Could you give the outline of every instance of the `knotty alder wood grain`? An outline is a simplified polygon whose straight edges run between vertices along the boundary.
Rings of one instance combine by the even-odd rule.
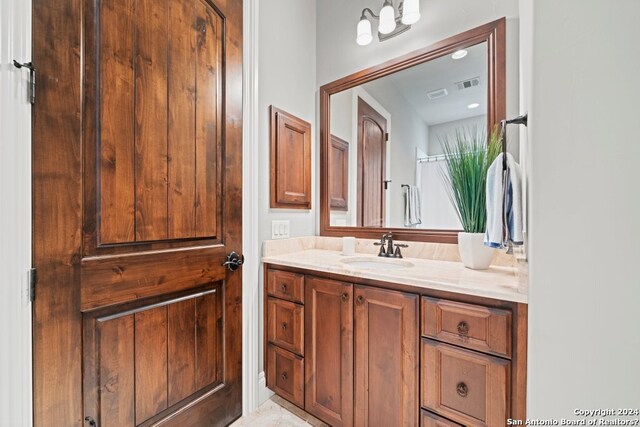
[[[331,210],[348,211],[348,204],[349,166],[349,143],[332,134],[328,169],[329,177],[329,190],[330,206]]]
[[[79,426],[90,416],[101,426],[168,425],[192,426],[227,425],[241,414],[241,332],[242,270],[231,273],[221,266],[230,251],[242,252],[242,123],[242,0],[38,0],[34,2],[34,59],[41,74],[34,114],[33,148],[34,264],[38,272],[37,296],[34,307],[34,426]]]
[[[135,314],[135,331],[134,335],[135,347],[135,373],[136,385],[135,390],[136,424],[140,424],[152,416],[167,408],[167,393],[168,389],[167,372],[167,306],[143,311]],[[119,341],[117,336],[112,345],[117,345]]]
[[[196,357],[196,334],[192,332],[196,331],[196,304],[194,298],[172,304],[167,307],[168,322],[167,327],[167,338],[168,354],[172,355],[168,362],[168,406],[172,405],[187,397],[196,391],[195,375]]]
[[[418,380],[419,376],[418,355],[418,295],[403,293],[363,286],[355,286],[355,307],[354,311],[355,337],[355,363],[355,387],[355,425],[378,425],[382,426],[395,425],[418,425]]]
[[[167,219],[167,195],[168,191],[167,162],[167,114],[169,106],[167,102],[167,87],[169,82],[167,66],[168,62],[168,1],[136,0],[135,11],[135,43],[136,47],[135,58],[135,116],[134,141],[121,140],[117,142],[129,146],[134,142],[135,158],[135,193],[136,197],[135,212],[136,223],[135,228],[136,241],[161,240],[168,238]]]
[[[353,418],[353,284],[312,277],[306,279],[305,310],[306,308],[305,325],[305,410],[328,422],[331,426],[353,426]]]
[[[357,122],[358,126],[357,193],[357,225],[363,227],[382,227],[385,223],[385,191],[384,182],[386,178],[386,148],[387,122],[384,117],[362,99],[358,98]]]
[[[273,106],[270,106],[270,208],[311,209],[311,124],[305,121]]]
[[[115,0],[99,3],[98,66],[98,93],[95,100],[100,119],[100,127],[96,129],[95,141],[87,141],[100,147],[96,171],[86,175],[89,180],[97,179],[95,198],[98,234],[95,244],[101,245],[207,237],[218,239],[222,220],[222,96],[222,62],[223,26],[221,16],[204,0],[165,1],[145,0]]]
[[[193,2],[169,2],[169,20],[168,75],[172,77],[168,85],[168,156],[168,238],[187,238],[195,235],[195,214],[194,210],[196,193],[195,189],[196,163],[195,130],[196,104],[196,62],[192,59],[196,58],[196,32],[193,27],[195,11]]]
[[[89,342],[87,348],[91,355],[87,360],[94,364],[86,370],[97,374],[88,376],[86,385],[99,389],[99,425],[118,427],[141,424],[184,399],[201,390],[211,389],[222,381],[222,302],[221,287],[219,286],[195,296],[176,299],[149,306],[145,306],[119,314],[99,316],[86,325],[95,328],[95,332],[86,335]]]
[[[133,95],[135,87],[135,74],[132,60],[134,56],[134,0],[116,0],[102,3],[101,14],[101,26],[112,29],[101,33],[101,52],[99,89],[102,104],[100,109],[101,137],[99,148],[99,166],[102,176],[99,182],[99,199],[101,208],[101,239],[105,242],[127,242],[134,241],[135,212],[134,169],[134,151],[130,146],[135,137],[133,122],[135,104]]]
[[[215,236],[221,223],[222,205],[222,190],[221,145],[211,143],[222,139],[222,107],[221,82],[222,60],[221,62],[223,28],[221,18],[205,3],[199,0],[196,4],[197,53],[196,58],[196,86],[197,90],[196,105],[196,133],[195,137],[196,157],[196,203],[195,208],[196,222],[195,237]]]
[[[81,59],[78,54],[81,50],[81,33],[80,29],[82,5],[81,0],[34,0],[33,5],[33,61],[38,71],[37,101],[33,108],[33,156],[32,161],[33,235],[32,258],[38,273],[37,297],[33,305],[33,384],[34,390],[33,413],[35,426],[51,425],[53,420],[60,426],[80,425],[82,420],[81,331],[81,315],[75,302],[79,300],[79,288],[75,286],[81,249],[82,195],[79,185],[82,180],[81,140],[82,136],[81,111]]]

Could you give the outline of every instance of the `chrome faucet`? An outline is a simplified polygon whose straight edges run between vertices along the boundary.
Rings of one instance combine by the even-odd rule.
[[[401,248],[405,248],[409,246],[405,244],[393,244],[393,237],[391,232],[383,234],[380,242],[376,242],[373,244],[380,247],[378,255],[379,257],[398,258],[403,258],[401,251]],[[386,243],[386,249],[384,248]],[[393,249],[395,245],[395,250]]]

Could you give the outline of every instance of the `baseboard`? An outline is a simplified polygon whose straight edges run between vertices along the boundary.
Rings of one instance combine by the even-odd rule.
[[[269,399],[269,398],[275,394],[271,390],[267,388],[266,383],[265,371],[259,372],[258,383],[258,401],[260,405]]]

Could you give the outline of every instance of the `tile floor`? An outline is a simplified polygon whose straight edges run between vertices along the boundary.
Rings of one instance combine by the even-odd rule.
[[[264,403],[253,413],[239,419],[230,426],[233,427],[306,427],[310,426],[319,427],[328,427],[326,424],[298,408],[287,401],[277,396],[274,396]]]

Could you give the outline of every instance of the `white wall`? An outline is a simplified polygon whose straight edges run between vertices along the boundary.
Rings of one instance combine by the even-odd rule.
[[[638,383],[640,379],[640,274],[637,267],[640,256],[640,189],[640,143],[637,136],[640,88],[635,82],[640,71],[640,3],[636,0],[564,0],[520,0],[525,9],[533,11],[533,22],[525,22],[524,45],[532,54],[532,58],[525,58],[527,74],[530,121],[529,134],[530,148],[530,291],[528,409],[530,417],[572,418],[574,408],[638,408],[640,401]]]
[[[380,5],[370,0],[323,0],[317,2],[317,82],[319,86],[360,70],[424,47],[448,37],[505,16],[507,20],[507,113],[509,117],[518,115],[518,1],[511,0],[420,0],[422,20],[412,26],[410,31],[385,42],[379,42],[376,35],[369,46],[358,46],[355,41],[357,23],[363,8],[368,7],[379,9]]]
[[[442,138],[452,142],[456,141],[457,132],[461,131],[465,132],[469,131],[475,135],[476,130],[479,132],[486,130],[486,125],[487,119],[485,115],[479,116],[442,123],[429,126],[429,137],[427,154],[431,156],[444,154],[444,150],[442,146]]]
[[[315,125],[316,73],[316,0],[259,0],[259,8],[258,101],[259,129],[258,133],[259,143],[259,244],[271,237],[271,220],[286,219],[290,220],[290,232],[292,237],[316,234],[317,190],[315,165],[317,160],[313,157],[312,180],[312,210],[297,210],[269,209],[269,106],[273,105],[311,123],[313,135],[312,140],[313,156],[317,158],[317,130]],[[261,371],[263,364],[261,352],[259,364]]]
[[[28,298],[27,272],[31,264],[31,107],[27,100],[28,80],[28,71],[16,69],[12,64],[13,59],[23,62],[31,60],[31,2],[26,0],[1,0],[0,5],[0,225],[0,331],[3,346],[0,350],[0,426],[28,426],[32,424],[31,383],[31,305]]]

